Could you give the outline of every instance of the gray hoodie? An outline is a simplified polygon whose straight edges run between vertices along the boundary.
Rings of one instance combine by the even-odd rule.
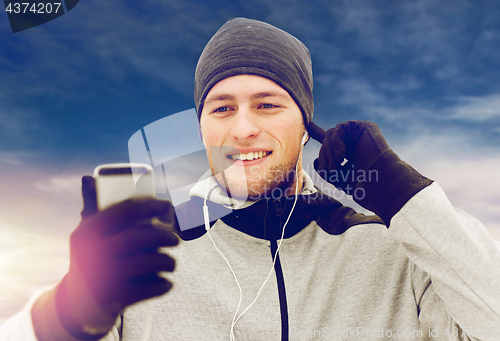
[[[238,285],[227,263],[214,245],[218,247],[233,269],[241,287],[242,299],[238,314],[242,313],[256,297],[266,278],[270,275],[257,300],[241,317],[234,326],[235,340],[311,340],[320,339],[343,340],[359,339],[368,340],[500,340],[500,246],[479,222],[462,211],[453,208],[438,184],[433,183],[420,190],[392,217],[388,229],[378,217],[358,214],[315,189],[309,177],[305,175],[305,187],[286,227],[285,236],[274,266],[273,259],[281,234],[283,225],[291,210],[294,197],[276,201],[263,199],[211,222],[210,236],[202,226],[179,233],[184,240],[176,247],[163,250],[176,258],[176,272],[167,275],[175,287],[166,295],[127,307],[105,340],[228,340],[240,296]],[[0,331],[0,340],[36,340],[30,329],[29,305],[24,311],[7,322]],[[195,188],[191,202],[185,211],[195,220],[206,192]],[[223,200],[214,192],[210,204]]]
[[[275,201],[265,199],[213,222],[210,234],[215,244],[230,263],[241,286],[243,298],[238,315],[253,302],[271,270],[271,275],[255,303],[242,316],[234,327],[235,340],[300,340],[323,339],[347,340],[354,339],[377,340],[466,340],[474,338],[482,340],[500,340],[500,244],[495,242],[479,222],[465,213],[452,207],[436,182],[423,189],[410,199],[391,220],[389,230],[378,217],[360,215],[318,192],[306,174],[305,187],[289,222],[275,265],[273,258],[281,233],[281,227],[288,216],[293,202],[290,197],[282,206],[281,213]],[[150,340],[229,340],[229,334],[240,296],[238,286],[227,263],[215,247],[207,233],[201,228],[200,236],[192,235],[175,248],[164,250],[177,260],[176,271],[168,276],[174,284],[173,290],[164,296],[127,308],[108,340],[138,340],[150,333]],[[224,201],[215,194],[211,201]],[[204,196],[203,186],[196,194]],[[193,216],[193,207],[189,211]]]

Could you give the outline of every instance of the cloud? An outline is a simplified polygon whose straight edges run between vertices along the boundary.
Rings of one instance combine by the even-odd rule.
[[[384,103],[386,100],[382,93],[371,84],[366,78],[359,77],[357,78],[353,78],[340,81],[340,87],[343,93],[338,100],[340,104],[347,105],[352,105],[361,106],[361,107]]]
[[[439,131],[444,130],[455,130],[457,134],[456,139],[465,133],[472,136],[483,137],[489,135],[498,131],[500,124],[500,93],[473,97],[460,96],[450,101],[451,105],[443,107],[435,103],[422,103],[416,102],[403,105],[389,101],[377,103],[372,105],[360,104],[364,113],[379,119],[394,123],[403,130],[399,132],[408,132],[418,130],[433,130],[439,137]],[[498,144],[494,139],[490,139],[482,143],[487,143],[486,147]]]
[[[70,173],[63,173],[56,167],[52,168],[42,163],[37,163],[28,159],[17,165],[3,165],[2,170],[2,189],[0,197],[0,209],[1,223],[11,226],[21,226],[24,231],[38,232],[42,231],[47,236],[67,237],[71,231],[78,225],[82,203],[81,195],[79,193],[81,187],[80,174],[85,174],[85,171]]]
[[[435,134],[429,131],[424,131],[419,135],[413,135],[399,145],[392,147],[401,158],[424,175],[436,181],[444,190],[453,205],[464,210],[481,221],[496,239],[500,241],[500,193],[497,186],[500,182],[500,152],[494,146],[477,148],[472,136],[455,134],[451,131]]]
[[[445,192],[453,206],[462,209],[476,218],[483,223],[490,233],[496,240],[500,241],[500,194],[494,185],[500,183],[500,177],[497,170],[500,169],[500,154],[494,159],[488,156],[478,157],[472,160],[455,159],[451,158],[444,160],[436,160],[422,164],[418,163],[415,167],[421,170],[424,174],[438,182]]]
[[[500,119],[500,93],[480,97],[480,96],[473,97],[461,96],[456,100],[457,104],[444,110],[447,115],[447,118],[460,120],[481,122]]]
[[[336,19],[337,27],[332,33],[337,35],[350,37],[350,45],[360,53],[378,58],[403,54],[411,58],[411,63],[424,65],[454,58],[457,40],[454,34],[465,29],[467,20],[452,20],[467,16],[466,8],[470,6],[467,2],[457,2],[452,5],[445,2],[432,0],[428,1],[401,1],[396,4],[391,3],[387,5],[369,1],[349,1],[337,2],[328,8],[330,15]]]
[[[0,105],[0,141],[1,149],[8,151],[13,149],[17,149],[33,140],[33,133],[40,127],[40,117],[38,111],[34,109],[28,108],[13,104],[10,99],[5,98],[5,96],[0,96],[0,100],[3,100]]]
[[[306,43],[311,49],[315,71],[317,89],[328,91],[333,95],[322,100],[329,103],[318,103],[317,108],[327,107],[338,103],[373,105],[387,107],[409,109],[418,107],[420,115],[422,110],[431,110],[437,115],[449,114],[443,109],[467,94],[474,94],[479,97],[500,92],[495,72],[498,68],[498,59],[492,57],[498,55],[498,44],[492,44],[500,35],[498,30],[486,22],[493,20],[490,11],[469,1],[446,2],[431,0],[418,1],[400,1],[396,3],[383,3],[364,1],[333,2],[330,6],[321,9],[328,13],[319,16],[317,22],[324,22],[324,28],[320,35],[306,35]],[[485,18],[479,21],[471,18]]]
[[[466,124],[470,122],[483,123],[489,122],[494,125],[487,128],[495,131],[500,124],[500,92],[471,97],[462,95],[446,98],[447,104],[443,106],[441,101],[414,99],[403,96],[394,96],[394,94],[388,94],[383,90],[389,90],[393,92],[406,92],[419,87],[419,83],[413,79],[400,83],[396,81],[384,82],[377,84],[363,77],[345,79],[340,82],[340,95],[336,100],[340,105],[356,107],[366,116],[391,122],[399,121],[400,126],[410,126],[414,123],[418,125],[429,124],[429,120],[439,120],[443,123],[450,120]]]
[[[24,158],[25,159],[20,153],[14,152],[0,152],[0,165],[17,166],[25,162]]]
[[[422,88],[424,84],[422,80],[418,79],[417,75],[403,75],[387,79],[383,79],[379,80],[376,84],[380,89],[387,90],[393,93],[399,93],[397,94],[405,93]]]
[[[33,96],[46,99],[48,96],[59,101],[68,100],[80,102],[98,97],[104,91],[120,96],[125,83],[130,81],[131,75],[146,76],[187,95],[191,95],[195,62],[192,52],[208,41],[208,30],[214,23],[206,22],[198,24],[194,18],[201,13],[202,6],[188,3],[141,2],[133,5],[106,1],[90,1],[57,20],[23,32],[16,35],[0,35],[0,43],[10,54],[0,53],[0,87],[7,97],[16,102],[26,101],[26,97]],[[156,82],[148,82],[145,86],[154,87]],[[138,15],[137,10],[143,11],[144,16]]]
[[[34,187],[39,190],[56,194],[68,196],[74,198],[78,198],[81,196],[81,192],[80,188],[82,175],[79,174],[77,175],[54,176],[49,179],[45,179],[42,181],[38,181],[33,184]]]

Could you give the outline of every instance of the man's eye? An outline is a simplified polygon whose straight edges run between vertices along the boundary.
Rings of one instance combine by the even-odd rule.
[[[227,107],[222,107],[218,108],[215,110],[213,111],[216,112],[226,112],[230,109]]]
[[[267,103],[263,103],[262,106],[262,108],[267,109],[269,109],[275,107],[273,104]]]

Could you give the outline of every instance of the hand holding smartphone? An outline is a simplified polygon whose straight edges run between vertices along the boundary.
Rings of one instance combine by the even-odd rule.
[[[55,289],[54,303],[60,313],[62,326],[74,339],[97,339],[104,336],[114,324],[119,312],[127,306],[146,299],[164,294],[170,290],[173,285],[164,274],[175,270],[175,260],[165,252],[161,252],[163,248],[176,246],[180,241],[173,230],[156,224],[161,216],[165,224],[175,224],[175,212],[171,202],[155,199],[155,189],[152,170],[149,165],[139,164],[106,164],[96,168],[94,173],[95,187],[95,197],[99,211],[86,216],[70,236],[70,265],[68,273]],[[82,192],[92,193],[90,181],[83,181]],[[40,316],[44,313],[37,311],[35,315]],[[125,200],[134,198],[146,200]]]

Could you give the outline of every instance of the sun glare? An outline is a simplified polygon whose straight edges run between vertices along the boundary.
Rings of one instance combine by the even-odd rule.
[[[27,232],[12,226],[0,225],[0,321],[12,316],[24,306],[31,295],[42,288],[59,282],[67,271],[69,265],[69,261],[67,241],[62,238],[52,238],[32,232]]]

